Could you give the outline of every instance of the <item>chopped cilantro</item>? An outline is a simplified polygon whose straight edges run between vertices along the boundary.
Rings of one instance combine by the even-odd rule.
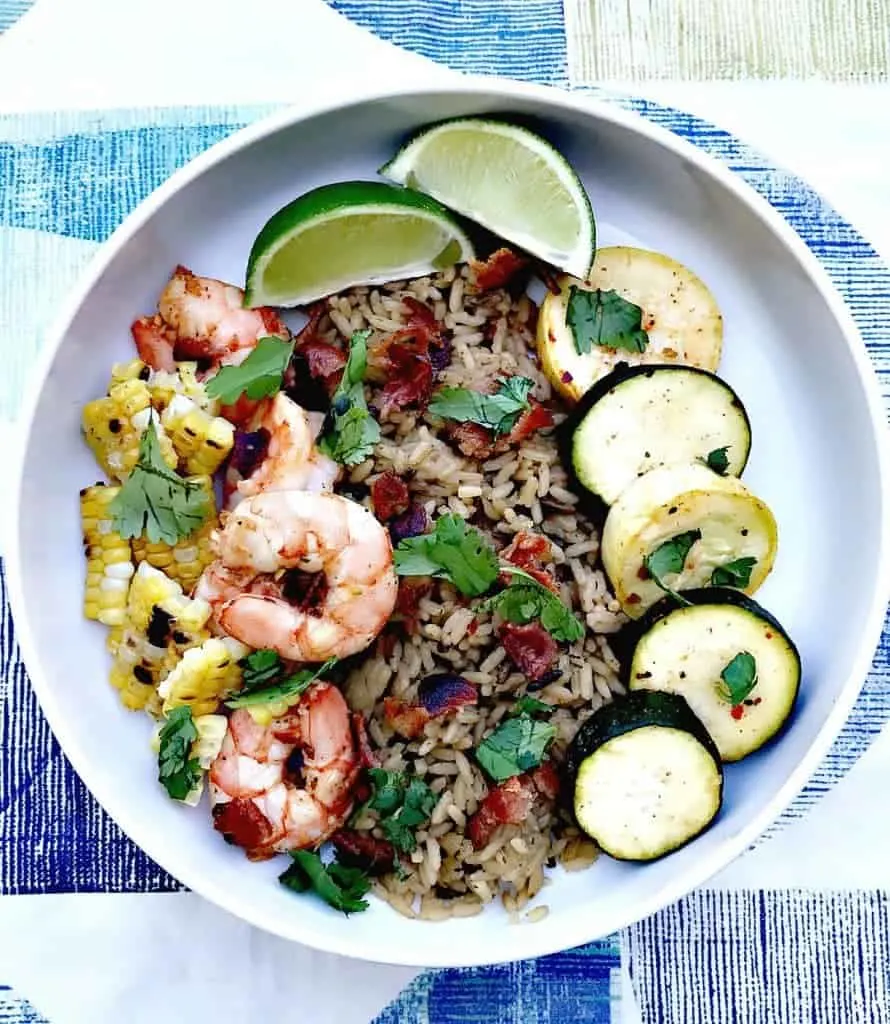
[[[583,638],[584,626],[559,597],[527,572],[515,566],[501,566],[501,571],[511,574],[515,579],[506,588],[485,601],[482,606],[482,610],[495,610],[507,621],[518,624],[524,624],[539,618],[542,626],[558,641],[571,643]]]
[[[404,539],[394,549],[394,565],[397,574],[403,576],[434,576],[449,580],[465,596],[479,596],[491,587],[498,575],[498,559],[493,548],[479,530],[468,526],[460,516],[449,514],[436,520],[434,532]]]
[[[460,387],[446,387],[439,390],[430,402],[429,411],[435,415],[460,422],[473,422],[491,429],[496,437],[510,432],[521,414],[531,408],[527,397],[535,384],[531,379],[519,376],[511,376],[500,381],[498,391],[491,395]]]
[[[350,340],[349,353],[341,380],[332,398],[331,409],[326,420],[318,446],[320,450],[339,463],[349,466],[358,465],[370,456],[380,436],[380,428],[367,407],[364,390],[364,379],[367,367],[367,343],[371,330],[355,331]]]
[[[158,780],[166,789],[170,797],[176,800],[183,801],[200,781],[202,773],[198,759],[191,756],[192,745],[198,738],[198,732],[193,720],[191,709],[187,704],[172,709],[159,733],[158,767]]]
[[[730,446],[727,445],[710,451],[703,461],[708,468],[720,475],[726,475],[729,465],[727,453]]]
[[[310,685],[328,672],[336,663],[336,659],[331,659],[313,669],[303,669],[282,679],[283,671],[279,660],[277,674],[270,674],[267,667],[258,672],[245,665],[255,654],[269,654],[265,650],[253,654],[241,662],[244,672],[244,687],[237,695],[225,702],[227,707],[234,708],[249,707],[296,698],[306,691]],[[248,678],[254,680],[252,684],[247,683]],[[256,683],[258,674],[262,678]]]
[[[712,586],[726,586],[738,588],[743,588],[749,585],[752,572],[757,560],[753,557],[743,557],[714,568],[710,580]]]
[[[411,853],[416,847],[415,830],[427,821],[436,803],[437,798],[424,781],[401,772],[372,768],[368,772],[374,791],[365,808],[378,811],[381,828],[389,840],[400,852]]]
[[[538,766],[543,759],[546,749],[557,734],[556,727],[549,723],[535,720],[525,713],[502,722],[476,749],[476,760],[495,782],[500,782]]]
[[[288,889],[300,893],[312,890],[329,905],[345,914],[362,912],[368,908],[368,902],[363,898],[370,889],[371,883],[366,873],[358,868],[335,862],[325,864],[317,852],[306,850],[289,851],[293,862],[279,877],[279,882]]]
[[[758,683],[756,659],[749,652],[740,652],[727,664],[721,673],[722,687],[724,695],[734,707],[743,703]]]
[[[573,334],[577,351],[582,355],[590,353],[593,345],[639,353],[644,352],[649,341],[646,331],[642,329],[642,308],[624,299],[614,291],[590,290],[572,286],[569,293],[566,316],[566,322]]]
[[[207,382],[206,391],[209,397],[218,398],[223,405],[233,405],[244,394],[250,399],[256,400],[276,394],[281,388],[283,377],[293,350],[293,343],[277,337],[269,336],[259,339],[255,347],[239,365],[224,366]]]

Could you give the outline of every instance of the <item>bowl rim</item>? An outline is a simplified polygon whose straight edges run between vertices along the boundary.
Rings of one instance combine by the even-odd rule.
[[[323,98],[273,112],[220,141],[176,171],[138,205],[100,247],[63,304],[47,332],[43,350],[31,374],[17,423],[19,434],[13,474],[13,504],[5,560],[16,635],[34,691],[56,739],[87,788],[123,832],[149,856],[190,889],[248,923],[279,936],[327,952],[375,962],[416,967],[452,967],[499,963],[551,954],[598,939],[626,927],[679,900],[728,865],[767,829],[805,785],[843,726],[866,679],[882,630],[890,594],[890,453],[878,378],[853,318],[822,264],[778,211],[733,171],[688,141],[636,113],[589,94],[491,76],[457,75],[424,83],[400,82],[368,87],[361,96],[326,93]],[[70,729],[55,700],[53,684],[45,677],[25,608],[19,541],[27,447],[46,378],[74,318],[93,287],[124,245],[171,197],[218,163],[274,133],[313,118],[381,100],[442,95],[490,98],[494,101],[529,100],[581,114],[630,130],[689,162],[729,192],[782,243],[823,298],[846,343],[865,399],[876,453],[882,524],[874,587],[858,650],[837,698],[809,748],[776,794],[740,829],[649,896],[603,914],[594,930],[585,926],[585,917],[579,914],[548,928],[545,921],[531,929],[504,929],[497,944],[483,943],[469,951],[460,943],[437,945],[434,958],[419,958],[409,938],[385,943],[350,940],[348,933],[313,931],[296,913],[290,921],[269,920],[236,894],[215,883],[213,878],[170,869],[168,852],[134,810],[117,804],[104,782],[105,773]]]

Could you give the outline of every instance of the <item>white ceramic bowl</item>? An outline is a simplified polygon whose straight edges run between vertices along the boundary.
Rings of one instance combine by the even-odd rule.
[[[25,451],[14,498],[17,509],[9,568],[17,632],[40,703],[74,767],[124,831],[181,882],[257,926],[318,948],[372,960],[417,965],[464,965],[540,955],[594,939],[646,916],[703,882],[744,849],[797,793],[835,736],[859,691],[879,636],[890,580],[882,414],[865,348],[822,268],[780,216],[745,184],[690,145],[632,114],[551,89],[466,78],[447,87],[385,92],[302,116],[279,114],[231,137],[178,172],[137,209],[104,246],[53,330],[27,413]],[[702,274],[726,315],[722,373],[744,398],[753,424],[753,452],[744,480],[774,509],[780,527],[779,561],[757,597],[783,621],[802,651],[805,680],[792,726],[779,742],[726,772],[725,806],[713,829],[679,852],[651,865],[635,866],[603,858],[591,871],[553,875],[540,898],[551,910],[543,922],[514,926],[496,906],[473,918],[435,925],[403,919],[381,903],[349,919],[311,898],[297,898],[275,882],[281,863],[250,864],[211,829],[207,815],[171,803],[156,781],[146,718],[124,712],[107,680],[104,629],[81,618],[82,567],[77,491],[98,476],[79,429],[80,407],[105,389],[112,361],[132,357],[129,323],[152,308],[173,267],[180,262],[203,274],[241,282],[251,241],[269,214],[302,191],[333,180],[373,176],[406,133],[441,117],[481,113],[522,115],[539,119],[584,178],[597,214],[600,245],[626,241],[666,252]]]

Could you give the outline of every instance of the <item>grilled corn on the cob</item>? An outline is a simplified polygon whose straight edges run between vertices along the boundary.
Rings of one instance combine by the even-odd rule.
[[[80,494],[82,528],[84,548],[87,562],[84,598],[84,613],[87,618],[97,620],[108,626],[120,626],[125,622],[128,591],[134,571],[130,541],[122,538],[114,529],[109,507],[121,488],[98,484],[83,489]]]
[[[159,696],[163,699],[163,712],[168,713],[176,706],[187,704],[191,706],[193,715],[206,715],[215,711],[223,699],[239,689],[242,683],[242,671],[238,661],[249,653],[250,649],[231,637],[207,639],[200,647],[194,647],[186,651],[179,662],[162,681],[158,689]]]
[[[148,382],[154,404],[157,409],[164,410],[177,395],[191,399],[197,406],[214,416],[218,413],[219,404],[217,400],[207,395],[204,384],[197,379],[197,364],[193,362],[179,362],[175,372],[161,371],[151,371]]]
[[[110,386],[108,396],[89,402],[83,409],[82,422],[86,440],[109,477],[119,482],[124,482],[137,462],[140,439],[152,417],[152,398],[146,382],[137,378],[123,380]],[[154,415],[163,460],[175,470],[178,458],[172,443]]]
[[[207,476],[193,477],[193,482],[200,483],[208,495],[210,506],[210,514],[202,526],[192,534],[171,545],[162,541],[152,542],[142,535],[132,541],[133,556],[137,564],[145,562],[165,573],[167,577],[178,582],[186,592],[191,591],[203,571],[215,558],[210,539],[218,524],[215,496],[211,478]]]
[[[234,438],[234,427],[228,420],[210,414],[185,395],[175,395],[161,414],[161,423],[172,442],[180,461],[180,469],[188,475],[212,474],[217,470],[232,449]]]

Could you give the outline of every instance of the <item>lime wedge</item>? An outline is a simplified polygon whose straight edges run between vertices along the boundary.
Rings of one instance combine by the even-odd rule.
[[[427,194],[526,251],[583,280],[593,265],[595,246],[595,224],[590,202],[580,179],[562,155],[546,140],[523,127],[496,121],[466,117],[445,122],[425,130],[408,142],[380,171],[384,177]]]
[[[473,258],[473,248],[453,214],[427,195],[380,182],[354,181],[323,186],[302,195],[275,213],[258,234],[248,258],[245,301],[248,306],[266,305],[288,307],[304,305],[357,284],[372,285],[403,278],[418,277]]]

